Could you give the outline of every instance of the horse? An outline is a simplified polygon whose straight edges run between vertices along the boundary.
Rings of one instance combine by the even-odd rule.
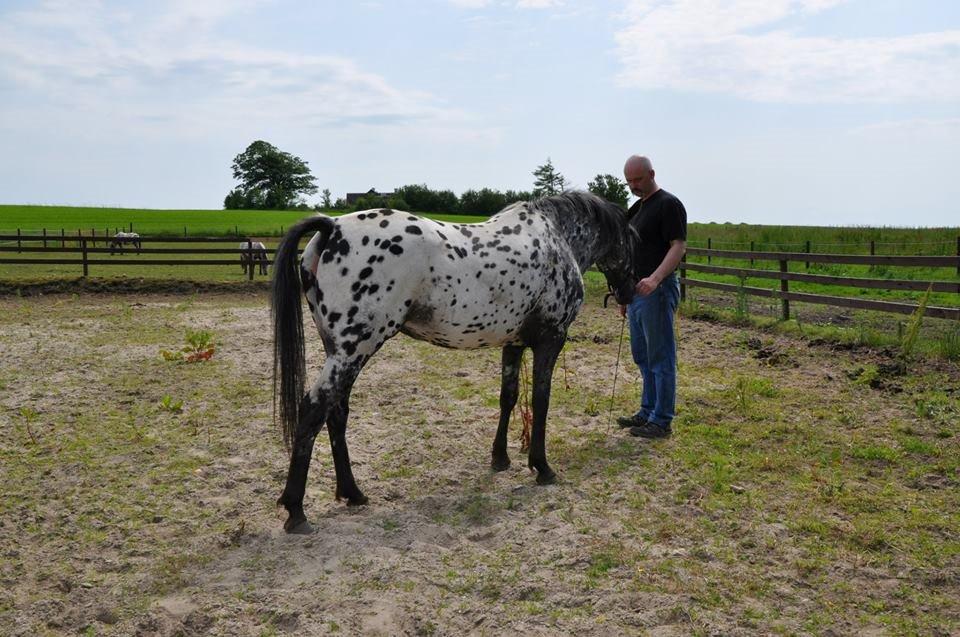
[[[139,255],[141,248],[141,242],[139,234],[134,232],[125,232],[121,231],[116,233],[109,243],[110,252],[111,256],[118,252],[124,255],[123,244],[132,244]]]
[[[533,418],[527,463],[540,485],[554,482],[556,476],[546,459],[545,429],[554,365],[585,296],[582,274],[595,262],[618,302],[628,304],[634,284],[633,255],[639,240],[621,208],[587,192],[569,191],[562,194],[513,204],[482,223],[449,224],[390,209],[366,210],[334,218],[319,215],[302,220],[289,229],[276,251],[271,298],[274,339],[274,407],[291,457],[285,487],[278,501],[289,513],[283,527],[287,533],[312,533],[302,505],[315,437],[326,423],[336,472],[335,499],[352,506],[368,503],[353,477],[345,435],[351,389],[362,368],[388,339],[399,333],[448,348],[502,347],[499,425],[493,442],[491,467],[496,471],[508,469],[507,438],[509,418],[518,397],[518,377],[524,348],[533,349]],[[301,292],[305,297],[327,355],[320,376],[305,394],[306,377]],[[307,244],[297,267],[298,242],[308,233],[315,232]]]
[[[255,265],[259,265],[259,273],[266,275],[269,261],[265,245],[261,242],[251,241],[249,239],[239,245],[241,250],[240,261],[243,272],[246,274],[248,267],[253,269]]]

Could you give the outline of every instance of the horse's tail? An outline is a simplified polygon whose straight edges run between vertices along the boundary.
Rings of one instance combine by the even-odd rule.
[[[284,441],[289,449],[299,418],[299,408],[306,376],[302,309],[300,296],[301,286],[298,264],[298,243],[305,234],[314,231],[319,232],[321,236],[317,247],[318,253],[327,242],[335,224],[329,217],[316,216],[302,220],[289,229],[277,249],[274,260],[272,294],[272,313],[274,332],[274,412],[276,417],[278,405]]]

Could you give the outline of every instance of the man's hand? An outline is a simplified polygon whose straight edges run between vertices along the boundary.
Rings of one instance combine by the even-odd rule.
[[[635,287],[636,293],[642,296],[647,296],[656,290],[660,283],[658,279],[653,276],[651,276],[640,280]]]

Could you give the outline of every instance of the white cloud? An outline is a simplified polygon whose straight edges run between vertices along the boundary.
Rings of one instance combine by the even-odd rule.
[[[185,0],[172,0],[135,11],[107,8],[106,2],[49,0],[33,9],[6,13],[0,27],[0,90],[10,86],[21,102],[36,101],[36,109],[6,101],[0,107],[4,124],[21,126],[26,118],[38,123],[58,118],[114,131],[126,128],[139,134],[156,128],[166,134],[196,135],[248,127],[251,122],[280,122],[304,127],[339,128],[351,126],[416,126],[451,129],[444,133],[455,138],[457,129],[472,135],[476,126],[465,113],[447,108],[431,94],[397,88],[381,76],[366,71],[351,60],[340,56],[306,55],[229,40],[216,30],[224,19],[264,4],[268,0],[207,0],[202,3]]]
[[[559,6],[563,3],[559,0],[518,0],[516,4],[517,8],[524,9],[545,9]]]
[[[562,6],[563,0],[517,0],[514,2],[499,2],[503,6],[512,6],[519,9],[544,9]],[[481,9],[493,5],[492,0],[446,0],[451,4],[455,6],[467,9]]]
[[[851,130],[850,134],[857,137],[884,140],[920,140],[941,141],[951,138],[960,139],[960,118],[944,118],[940,119],[926,118],[917,118],[915,119],[883,121],[857,127]]]
[[[897,102],[911,100],[960,100],[960,31],[955,30],[890,37],[853,38],[801,36],[783,27],[781,22],[824,11],[850,0],[631,0],[624,11],[628,26],[616,36],[618,52],[623,68],[618,78],[624,86],[728,94],[751,100],[769,102]]]

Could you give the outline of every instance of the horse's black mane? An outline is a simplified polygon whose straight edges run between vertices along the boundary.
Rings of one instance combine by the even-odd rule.
[[[526,204],[529,211],[539,213],[551,219],[570,244],[581,267],[585,268],[600,257],[620,252],[627,262],[631,264],[639,238],[627,222],[626,213],[621,207],[591,193],[571,190],[558,195],[540,198]]]
[[[604,244],[609,244],[620,241],[623,236],[626,220],[625,211],[618,206],[596,195],[587,192],[570,190],[558,195],[545,197],[531,201],[528,205],[528,209],[542,213],[556,220],[568,219],[575,216],[588,216],[590,222],[597,228],[600,242]]]

